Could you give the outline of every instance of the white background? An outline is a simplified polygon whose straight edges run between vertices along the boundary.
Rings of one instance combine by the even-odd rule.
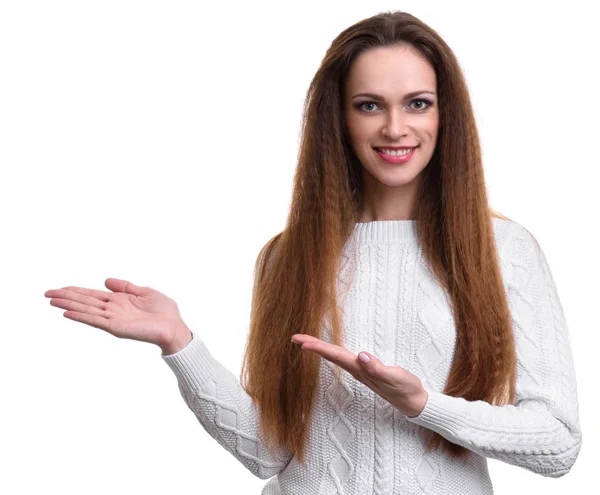
[[[454,50],[466,74],[481,136],[491,206],[531,230],[543,247],[555,279],[572,338],[584,439],[579,459],[569,474],[554,480],[493,460],[488,461],[496,493],[583,493],[597,468],[599,431],[596,420],[598,325],[598,100],[597,51],[600,41],[590,1],[530,2],[321,1],[300,6],[280,2],[84,1],[16,1],[0,3],[0,109],[2,329],[0,450],[1,458],[0,492],[8,494],[259,493],[264,484],[207,434],[181,399],[175,378],[154,345],[116,338],[103,331],[68,319],[43,296],[46,290],[72,285],[106,290],[104,280],[111,276],[160,290],[176,300],[187,324],[203,338],[213,355],[238,377],[248,330],[253,265],[261,246],[284,227],[290,201],[303,97],[332,39],[350,24],[384,10],[406,10],[436,29]]]

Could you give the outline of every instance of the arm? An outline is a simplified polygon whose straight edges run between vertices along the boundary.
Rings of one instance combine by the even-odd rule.
[[[509,282],[515,293],[509,299],[514,325],[518,361],[516,399],[515,405],[493,406],[484,401],[470,401],[426,389],[429,395],[424,408],[419,415],[408,420],[437,432],[452,442],[463,446],[483,456],[500,460],[548,477],[559,477],[569,472],[576,460],[582,444],[582,434],[579,420],[577,390],[569,333],[552,275],[544,255],[531,235],[521,226],[517,224],[517,242],[522,244],[526,254],[514,256],[509,268],[510,274],[515,275],[519,267],[524,268],[524,279],[513,285],[511,276]]]
[[[262,479],[266,479],[277,474],[286,467],[292,457],[292,453],[287,449],[281,448],[274,449],[274,455],[270,455],[259,428],[258,411],[253,401],[245,392],[234,375],[219,363],[210,353],[204,343],[197,335],[193,334],[193,338],[188,345],[174,354],[161,356],[177,377],[179,389],[183,398],[205,430],[249,470],[256,476]]]

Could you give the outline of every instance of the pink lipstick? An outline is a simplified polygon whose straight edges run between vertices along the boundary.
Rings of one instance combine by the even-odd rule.
[[[401,156],[393,156],[386,154],[376,148],[375,150],[382,159],[388,163],[397,164],[401,164],[407,162],[413,155],[418,147],[414,147],[410,152],[405,155]]]

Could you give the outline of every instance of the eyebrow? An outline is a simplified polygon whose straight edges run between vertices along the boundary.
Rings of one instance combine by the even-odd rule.
[[[386,99],[382,96],[372,93],[358,93],[360,94],[356,94],[351,98],[355,98],[363,96],[364,97],[368,97],[378,101],[382,101]],[[416,91],[408,93],[405,95],[405,99],[408,99],[421,94],[427,93],[431,94],[435,96],[435,92],[427,90],[424,90],[420,91]]]

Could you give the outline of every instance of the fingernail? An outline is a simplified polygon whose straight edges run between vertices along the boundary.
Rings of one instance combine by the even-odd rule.
[[[370,357],[366,354],[361,352],[360,354],[359,352],[358,358],[361,362],[366,363],[370,361]]]

